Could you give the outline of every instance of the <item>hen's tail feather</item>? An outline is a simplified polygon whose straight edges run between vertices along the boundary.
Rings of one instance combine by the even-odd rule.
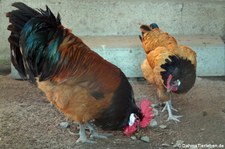
[[[171,55],[170,54],[169,59],[165,59],[165,62],[167,62],[161,65],[161,66],[165,71],[160,72],[161,75],[165,85],[167,85],[167,82],[166,82],[169,75],[172,74],[174,78],[179,79],[182,83],[182,87],[180,87],[176,93],[184,93],[190,90],[193,86],[195,82],[196,78],[196,72],[195,65],[191,63],[191,60],[181,57],[178,55]]]

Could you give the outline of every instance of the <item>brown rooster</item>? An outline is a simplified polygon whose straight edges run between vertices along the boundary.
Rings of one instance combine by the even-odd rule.
[[[11,5],[19,9],[6,13],[11,24],[7,27],[11,32],[9,39],[11,50],[11,59],[13,64],[23,78],[27,78],[37,85],[46,95],[48,100],[52,102],[57,108],[60,111],[73,120],[79,123],[79,138],[76,142],[92,142],[86,136],[84,127],[88,127],[93,137],[98,138],[106,138],[106,136],[98,134],[93,127],[92,123],[100,127],[105,130],[124,130],[126,135],[130,135],[135,131],[137,126],[146,127],[151,119],[150,103],[145,100],[141,105],[141,109],[137,107],[134,100],[133,91],[131,86],[123,72],[117,67],[105,60],[83,43],[81,39],[72,34],[70,30],[62,26],[59,13],[56,18],[46,5],[46,10],[39,9],[35,10],[22,3],[18,2]]]
[[[168,120],[178,121],[180,116],[176,116],[172,114],[172,109],[176,111],[176,109],[173,109],[171,102],[171,92],[179,94],[188,92],[193,86],[195,82],[196,76],[196,54],[193,50],[186,46],[182,46],[178,45],[176,39],[167,33],[160,30],[157,24],[154,23],[149,26],[143,24],[140,28],[143,35],[141,38],[142,44],[147,57],[144,61],[141,67],[143,74],[147,81],[148,81],[156,86],[159,99],[164,102],[166,102],[166,106],[164,107],[163,112],[167,107],[169,118],[168,116]]]

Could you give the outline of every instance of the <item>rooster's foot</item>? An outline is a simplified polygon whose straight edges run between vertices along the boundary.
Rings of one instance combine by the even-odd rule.
[[[113,134],[100,134],[96,131],[92,125],[93,124],[88,123],[87,125],[90,131],[91,135],[90,137],[93,138],[107,139],[109,137],[113,136]]]
[[[88,139],[87,138],[85,131],[85,128],[83,124],[79,124],[80,130],[79,131],[79,135],[80,135],[77,141],[75,142],[78,143],[97,143],[94,141],[92,141]]]

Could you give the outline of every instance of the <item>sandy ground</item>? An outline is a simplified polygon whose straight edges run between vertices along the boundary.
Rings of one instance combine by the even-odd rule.
[[[225,78],[198,78],[194,87],[186,95],[173,95],[173,105],[180,111],[175,114],[183,116],[180,123],[166,122],[167,117],[167,113],[160,113],[162,107],[158,107],[159,114],[156,118],[158,125],[155,127],[150,127],[141,130],[134,135],[137,139],[133,139],[123,135],[122,132],[113,132],[114,136],[108,139],[98,139],[96,144],[76,144],[75,142],[78,137],[67,132],[69,131],[78,132],[76,125],[71,123],[70,127],[66,129],[59,126],[59,123],[68,121],[63,114],[57,111],[55,107],[51,106],[43,94],[37,88],[26,81],[14,80],[10,78],[7,71],[3,71],[5,72],[0,74],[0,149],[34,149],[32,148],[43,149],[48,148],[55,149],[80,148],[84,149],[93,148],[104,149],[123,148],[136,149],[134,148],[146,149],[152,148],[156,149],[163,148],[173,148],[177,141],[181,141],[183,148],[193,145],[192,148],[197,144],[208,145],[217,145],[220,147],[225,146]],[[131,83],[134,89],[136,100],[139,101],[140,99],[147,98],[154,103],[158,103],[155,88],[144,81],[139,81],[132,79]],[[147,136],[151,139],[147,143],[140,140],[140,136]],[[160,128],[159,125],[165,125],[167,128]]]

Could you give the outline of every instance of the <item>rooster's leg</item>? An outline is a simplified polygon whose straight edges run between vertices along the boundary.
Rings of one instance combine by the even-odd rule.
[[[111,136],[113,135],[111,134],[99,134],[94,128],[91,123],[88,123],[87,125],[90,131],[91,135],[90,137],[95,138],[99,138],[106,139]]]
[[[79,132],[79,137],[77,141],[75,142],[77,143],[81,142],[82,143],[97,143],[94,141],[88,140],[85,132],[85,125],[83,124],[79,124],[80,129]]]

